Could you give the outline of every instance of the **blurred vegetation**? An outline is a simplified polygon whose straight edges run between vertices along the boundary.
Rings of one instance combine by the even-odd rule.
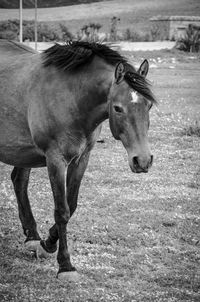
[[[200,50],[200,27],[195,25],[190,24],[187,29],[184,37],[180,38],[177,42],[177,48],[184,51],[189,52],[199,52]]]
[[[111,20],[110,33],[110,39],[111,41],[115,41],[119,39],[118,36],[118,25],[120,21],[120,18],[118,18],[114,16],[114,18],[113,16]]]
[[[120,19],[116,17],[112,17],[110,25],[110,29],[108,33],[99,33],[102,26],[100,23],[92,23],[86,24],[77,32],[77,36],[75,38],[66,26],[64,22],[38,22],[37,28],[38,36],[38,42],[59,41],[67,41],[76,38],[79,40],[90,41],[88,42],[107,41],[117,41],[121,40],[130,41],[153,41],[155,38],[155,34],[152,38],[151,32],[147,33],[143,33],[135,31],[133,31],[129,28],[126,29],[125,32],[119,32],[118,26]],[[0,38],[2,39],[19,40],[19,19],[12,19],[14,20],[0,21]],[[29,40],[30,41],[34,41],[34,21],[23,20],[23,41]]]
[[[83,40],[91,42],[97,42],[99,39],[99,31],[102,26],[101,24],[97,23],[91,23],[84,25],[81,29],[77,34],[77,38],[80,40]]]
[[[60,23],[59,23],[38,22],[37,28],[38,36],[38,40],[39,42],[58,41],[66,41],[72,39],[73,37],[72,35],[64,24]],[[0,21],[0,38],[3,39],[18,40],[19,34],[19,20],[15,19],[14,20]],[[23,23],[23,39],[24,41],[28,40],[33,42],[35,38],[34,33],[34,21],[28,21],[24,20]]]
[[[82,26],[78,32],[74,35],[70,32],[65,23],[65,21],[57,22],[38,22],[37,26],[38,38],[38,42],[59,41],[67,41],[75,38],[76,39],[92,42],[113,41],[111,42],[120,41],[143,42],[149,42],[167,39],[166,34],[160,27],[154,25],[145,31],[138,31],[128,27],[124,31],[120,31],[120,18],[113,16],[110,20],[110,26],[106,32],[99,32],[103,25],[99,23],[91,22]],[[200,52],[200,27],[193,25],[189,25],[189,26],[184,37],[178,40],[176,47],[181,50],[189,52]],[[0,21],[0,39],[19,40],[19,20],[17,19]],[[23,22],[23,41],[29,40],[30,41],[34,41],[34,20],[29,21],[25,20]]]
[[[135,31],[131,31],[130,28],[127,28],[124,33],[122,38],[124,39],[122,40],[135,42],[137,41],[138,42],[144,41],[145,42],[151,41],[153,40],[151,34],[152,33],[143,33]]]

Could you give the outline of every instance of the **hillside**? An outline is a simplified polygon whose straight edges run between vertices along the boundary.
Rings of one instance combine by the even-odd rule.
[[[37,3],[39,8],[50,7],[58,7],[62,6],[75,5],[79,4],[96,2],[103,1],[101,0],[38,0]],[[0,3],[0,8],[6,8],[11,9],[20,7],[19,6],[19,0],[1,0]],[[23,0],[23,7],[26,8],[33,8],[35,4],[35,0]],[[110,0],[105,0],[108,1]]]
[[[46,8],[42,8],[38,9],[38,21],[42,21],[50,23],[58,23],[62,22],[72,34],[76,35],[79,30],[85,25],[94,22],[102,25],[100,32],[106,33],[110,31],[111,18],[116,15],[120,20],[118,26],[118,32],[123,33],[130,31],[134,35],[143,35],[150,33],[152,23],[148,20],[155,15],[191,15],[196,16],[200,15],[200,0],[171,0],[167,1],[159,0],[108,0],[106,1],[100,1],[87,4],[81,4],[62,7]],[[0,9],[0,20],[17,19],[19,18],[19,9]],[[25,9],[23,12],[23,20],[34,20],[34,9]],[[27,4],[32,2],[35,0],[26,0]],[[53,3],[53,0],[47,0],[46,3]],[[11,2],[7,0],[1,0],[1,6],[4,1]],[[64,2],[64,0],[57,0],[56,3],[60,2]],[[87,1],[80,0],[76,2],[85,2]],[[68,0],[66,2],[74,2],[76,1]],[[19,0],[12,0],[13,3]]]

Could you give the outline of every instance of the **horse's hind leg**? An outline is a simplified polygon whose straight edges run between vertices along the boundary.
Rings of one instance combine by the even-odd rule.
[[[14,167],[14,168],[11,174],[11,177],[13,184],[17,200],[19,213],[19,218],[20,218],[24,233],[26,237],[25,243],[26,242],[34,240],[40,240],[40,237],[37,231],[37,228],[35,220],[33,216],[28,196],[27,191],[29,179],[30,171],[32,169],[26,168],[22,168]]]

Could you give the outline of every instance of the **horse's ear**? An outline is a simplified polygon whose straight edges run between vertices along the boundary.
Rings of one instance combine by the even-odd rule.
[[[149,64],[147,60],[145,59],[141,65],[140,66],[137,72],[142,76],[145,78],[148,72],[149,68]]]
[[[116,66],[115,73],[115,80],[118,85],[122,80],[123,80],[125,72],[125,68],[123,63],[121,62]]]

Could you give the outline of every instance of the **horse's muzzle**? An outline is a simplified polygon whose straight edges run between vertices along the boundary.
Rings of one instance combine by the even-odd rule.
[[[143,158],[138,156],[134,156],[133,159],[131,167],[131,170],[135,173],[147,173],[149,169],[152,165],[153,161],[153,155],[151,155],[151,156],[147,158]]]

